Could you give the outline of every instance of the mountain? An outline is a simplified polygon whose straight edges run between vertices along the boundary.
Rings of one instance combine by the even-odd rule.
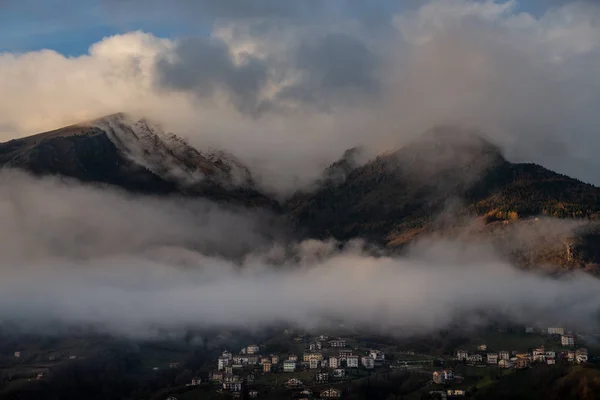
[[[15,140],[0,144],[0,167],[23,169],[37,175],[57,175],[74,178],[82,181],[113,185],[135,192],[149,194],[179,194],[204,197],[217,201],[239,203],[248,206],[261,206],[277,208],[278,204],[256,189],[249,170],[232,156],[222,151],[200,152],[175,135],[163,132],[161,128],[144,119],[135,120],[124,114],[115,114],[95,120]]]
[[[569,268],[587,268],[600,272],[600,227],[596,222],[600,215],[600,188],[554,172],[534,164],[511,163],[504,158],[501,151],[479,132],[447,127],[434,128],[402,148],[365,161],[365,153],[359,148],[350,149],[336,162],[329,166],[312,190],[298,192],[282,203],[261,192],[248,168],[227,152],[195,149],[181,138],[144,119],[135,120],[124,114],[115,114],[91,121],[0,144],[0,167],[24,169],[38,175],[60,175],[91,183],[114,185],[136,193],[155,194],[175,194],[208,198],[214,201],[275,210],[295,229],[299,237],[334,238],[343,241],[354,238],[362,238],[386,247],[391,251],[401,251],[417,239],[431,236],[472,239],[487,238],[522,266],[557,264]],[[547,221],[544,216],[568,219],[568,223],[558,224],[555,219]]]
[[[458,234],[478,238],[485,236],[492,238],[501,249],[510,252],[521,265],[530,265],[542,262],[553,262],[574,267],[597,264],[600,260],[597,229],[594,222],[600,215],[600,188],[548,170],[538,165],[513,163],[506,160],[499,149],[483,138],[480,133],[441,127],[432,130],[399,150],[381,155],[363,165],[349,167],[348,154],[327,169],[321,187],[310,192],[298,193],[286,203],[286,208],[299,228],[305,230],[308,235],[321,238],[332,236],[340,240],[361,237],[393,249],[400,249],[419,238],[434,235],[454,238]],[[545,222],[538,219],[543,216],[578,219],[570,229],[540,228]],[[520,232],[528,232],[537,239],[515,244],[514,238],[517,227]],[[333,170],[338,179],[328,179]],[[549,238],[549,232],[559,232],[554,238]]]

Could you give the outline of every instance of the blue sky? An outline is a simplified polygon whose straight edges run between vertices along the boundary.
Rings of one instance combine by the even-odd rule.
[[[138,30],[149,32],[160,37],[173,38],[192,35],[204,35],[210,32],[211,20],[211,12],[221,15],[234,9],[236,1],[243,5],[237,9],[242,10],[254,7],[244,2],[249,0],[226,0],[227,6],[223,7],[214,2],[224,0],[199,0],[195,3],[184,0],[173,0],[173,2],[126,0],[117,6],[116,0],[0,0],[0,52],[24,52],[43,49],[51,49],[70,56],[74,56],[86,53],[89,46],[107,36]],[[344,11],[371,24],[373,28],[377,27],[382,17],[387,18],[394,12],[399,11],[399,3],[392,0],[334,0],[333,7],[341,7]],[[519,10],[539,14],[549,7],[564,2],[561,0],[520,0],[518,4]],[[423,3],[419,0],[411,0],[403,3],[404,7]],[[180,12],[175,12],[176,3],[180,5]],[[265,0],[272,3],[277,0]],[[286,3],[290,0],[278,0]]]

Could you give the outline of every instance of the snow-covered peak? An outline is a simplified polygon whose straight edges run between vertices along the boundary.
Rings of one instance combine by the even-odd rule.
[[[165,132],[160,125],[146,119],[135,119],[126,114],[120,113],[107,116],[88,123],[103,130],[120,151],[129,158],[166,180],[175,182],[185,187],[189,187],[207,181],[213,182],[226,186],[246,187],[252,185],[252,180],[249,170],[233,156],[222,151],[200,152],[183,139],[174,134]]]

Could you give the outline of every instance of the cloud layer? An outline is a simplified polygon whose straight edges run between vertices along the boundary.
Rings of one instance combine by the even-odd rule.
[[[304,2],[301,8],[292,2],[257,2],[243,8],[236,2],[179,2],[169,11],[156,4],[146,9],[186,21],[211,17],[212,27],[209,36],[165,40],[148,33],[135,32],[109,37],[91,46],[88,54],[70,58],[49,50],[19,54],[0,54],[0,139],[12,138],[119,111],[132,112],[155,118],[199,147],[222,147],[252,166],[264,186],[285,193],[314,179],[326,165],[354,145],[366,145],[374,151],[388,150],[437,124],[456,124],[479,128],[505,147],[511,158],[537,162],[593,183],[600,183],[593,172],[597,167],[600,83],[600,6],[591,2],[562,2],[538,15],[521,12],[515,0],[503,2],[455,0],[426,2],[400,10],[383,1],[369,14],[356,1]],[[132,1],[108,6],[117,18],[140,4]]]
[[[156,336],[159,332],[183,333],[188,328],[258,328],[280,323],[308,327],[332,326],[339,322],[369,330],[391,329],[398,334],[434,332],[460,320],[465,328],[476,327],[492,319],[502,318],[519,323],[564,324],[573,329],[592,330],[598,328],[597,310],[600,306],[600,282],[581,273],[561,280],[516,270],[495,253],[490,243],[436,240],[418,243],[407,256],[391,258],[365,249],[361,243],[352,242],[340,247],[337,243],[308,240],[301,242],[273,241],[271,236],[279,233],[267,217],[196,201],[134,197],[107,189],[80,186],[57,180],[3,172],[0,176],[3,189],[0,196],[0,319],[24,329],[39,330],[61,326],[89,327],[112,334],[140,337]],[[547,224],[543,232],[568,230],[568,223]],[[514,232],[521,246],[533,234],[528,231]]]

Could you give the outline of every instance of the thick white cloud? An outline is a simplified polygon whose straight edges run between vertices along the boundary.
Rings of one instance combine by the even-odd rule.
[[[118,111],[135,112],[158,120],[199,147],[224,147],[252,166],[265,186],[285,192],[311,181],[323,167],[354,145],[366,145],[376,151],[389,150],[433,125],[453,123],[479,127],[507,149],[509,155],[519,160],[534,161],[594,183],[600,183],[593,171],[599,166],[597,161],[600,94],[600,5],[589,2],[566,2],[539,16],[521,12],[518,1],[431,1],[393,16],[393,26],[373,31],[351,14],[341,13],[339,7],[319,7],[316,2],[301,12],[265,3],[266,8],[257,7],[248,15],[232,14],[220,7],[210,38],[160,39],[150,34],[134,32],[107,38],[93,45],[87,55],[69,58],[51,51],[0,55],[0,137],[5,140]],[[178,3],[192,18],[200,9],[185,2]],[[320,18],[306,18],[306,12],[319,13]]]

